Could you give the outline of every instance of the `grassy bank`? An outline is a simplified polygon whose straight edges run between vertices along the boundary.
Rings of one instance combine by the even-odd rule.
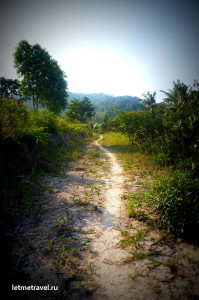
[[[93,138],[93,133],[88,125],[79,123],[72,123],[64,117],[56,115],[47,111],[42,111],[35,113],[28,110],[25,106],[14,99],[3,99],[0,103],[0,196],[1,200],[0,221],[0,237],[2,244],[0,250],[0,254],[2,259],[1,268],[4,279],[4,289],[8,285],[9,291],[13,282],[10,282],[14,275],[13,262],[13,249],[15,249],[16,236],[16,228],[23,228],[27,222],[39,223],[45,210],[45,199],[43,196],[45,191],[52,192],[53,188],[46,183],[45,178],[45,174],[57,174],[62,175],[65,171],[67,166],[72,160],[76,160],[83,154],[85,147]]]
[[[135,146],[133,147],[127,136],[120,133],[112,132],[104,133],[101,144],[114,151],[118,159],[122,162],[122,166],[129,176],[129,180],[133,181],[137,176],[139,181],[140,180],[142,187],[139,191],[128,195],[123,195],[127,202],[127,208],[130,217],[132,217],[140,221],[144,221],[149,224],[154,226],[158,226],[169,230],[178,236],[182,236],[189,240],[196,240],[199,232],[199,203],[198,199],[199,191],[199,181],[197,175],[196,177],[193,171],[177,168],[171,165],[167,166],[163,166],[160,163],[159,158],[154,154],[143,153],[140,148]],[[150,217],[154,214],[154,218]]]
[[[109,132],[104,134],[100,143],[108,148],[110,147],[115,153],[117,158],[122,161],[122,165],[125,171],[128,171],[129,176],[133,177],[136,176],[147,176],[147,174],[153,175],[155,176],[157,171],[161,169],[156,162],[156,156],[151,154],[145,153],[140,152],[139,146],[132,146],[128,136],[118,132]]]

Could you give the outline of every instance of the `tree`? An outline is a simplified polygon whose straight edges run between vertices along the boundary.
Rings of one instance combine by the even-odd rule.
[[[1,77],[0,80],[0,99],[4,98],[8,98],[9,99],[14,98],[14,96],[15,96],[19,97],[20,101],[22,99],[22,95],[19,89],[20,88],[20,84],[18,80],[17,79],[13,80],[11,79],[7,79],[3,77]]]
[[[36,110],[38,109],[39,105],[46,107],[52,112],[59,113],[66,108],[67,102],[67,84],[65,80],[66,76],[59,66],[57,62],[53,59],[51,57],[48,52],[39,45],[40,44],[30,45],[26,40],[22,40],[18,45],[15,52],[14,57],[15,66],[17,69],[17,73],[23,77],[21,84],[21,90],[26,98],[26,99],[32,97],[33,101],[33,109]]]
[[[152,114],[154,111],[154,109],[156,105],[156,99],[155,101],[156,94],[156,90],[152,95],[148,90],[147,94],[143,94],[141,95],[145,98],[143,99],[141,99],[140,102],[141,103],[145,106],[147,110],[149,110]]]
[[[164,98],[164,102],[169,105],[179,103],[183,101],[184,101],[188,94],[189,88],[190,87],[186,85],[182,82],[179,81],[181,80],[177,80],[177,82],[173,81],[173,90],[170,90],[169,88],[169,92],[166,92],[162,90],[159,91],[163,93],[167,96]]]
[[[191,88],[178,80],[177,82],[173,82],[173,90],[169,90],[169,92],[161,91],[167,96],[163,101],[167,104],[164,116],[164,123],[168,131],[171,135],[175,137],[175,142],[171,143],[175,146],[172,151],[181,152],[186,155],[185,156],[198,154],[198,145],[199,135],[198,131],[199,121],[199,91]],[[197,88],[196,82],[195,80],[194,87]]]
[[[66,114],[70,119],[74,121],[75,120],[79,121],[83,123],[87,122],[89,120],[93,117],[95,113],[94,111],[94,107],[91,102],[87,97],[84,97],[82,100],[76,99],[71,100],[71,104],[70,102],[68,111]]]

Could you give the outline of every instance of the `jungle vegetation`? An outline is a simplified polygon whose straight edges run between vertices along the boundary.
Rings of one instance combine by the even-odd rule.
[[[156,207],[164,225],[175,233],[188,235],[193,231],[199,233],[199,96],[199,85],[196,80],[192,86],[188,86],[179,80],[173,82],[173,88],[168,91],[161,90],[165,97],[163,102],[157,104],[156,97],[156,92],[149,92],[143,95],[143,99],[128,96],[116,97],[103,94],[93,94],[90,98],[85,94],[76,94],[67,93],[67,87],[66,76],[57,63],[39,44],[31,45],[25,39],[18,44],[14,56],[16,69],[22,80],[0,77],[0,141],[1,145],[0,156],[1,193],[5,203],[9,202],[10,197],[5,190],[14,189],[18,186],[19,176],[27,176],[33,172],[55,171],[63,162],[67,163],[70,159],[77,159],[82,152],[83,147],[91,138],[94,132],[100,133],[113,132],[120,133],[128,137],[132,149],[144,154],[153,156],[157,165],[167,169],[166,175],[156,181],[151,191]],[[32,98],[33,110],[28,109],[25,102]]]

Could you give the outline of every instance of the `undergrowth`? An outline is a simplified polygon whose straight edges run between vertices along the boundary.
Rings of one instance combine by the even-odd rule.
[[[15,207],[24,201],[29,213],[36,207],[40,210],[41,201],[34,199],[39,197],[44,187],[41,179],[45,172],[56,173],[62,171],[69,161],[78,159],[82,155],[85,145],[92,139],[92,132],[87,124],[73,123],[69,123],[67,119],[61,116],[58,116],[51,112],[45,111],[34,112],[30,111],[22,104],[15,99],[3,99],[0,103],[0,140],[1,144],[0,153],[0,178],[1,198],[4,203],[2,209],[10,207],[13,202]],[[15,194],[15,200],[12,199]]]
[[[193,170],[176,169],[171,165],[163,167],[161,159],[154,154],[144,153],[139,151],[139,147],[132,146],[127,136],[120,133],[112,132],[104,134],[101,142],[106,148],[110,148],[120,160],[124,169],[129,176],[129,180],[134,180],[136,175],[141,186],[137,192],[122,196],[126,201],[126,207],[130,217],[146,223],[150,227],[154,228],[157,226],[168,229],[177,235],[180,235],[187,239],[195,240],[196,241],[199,235],[199,182],[198,178]]]
[[[104,146],[107,148],[111,148],[112,151],[115,152],[117,158],[122,162],[122,166],[125,171],[128,171],[129,175],[136,176],[147,176],[147,174],[152,174],[153,172],[155,177],[156,173],[160,168],[157,164],[155,155],[151,154],[141,153],[138,146],[132,146],[132,145],[127,135],[115,132],[109,132],[104,134],[100,142]]]

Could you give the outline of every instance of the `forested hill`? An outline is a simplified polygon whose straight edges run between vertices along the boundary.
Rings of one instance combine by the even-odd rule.
[[[130,96],[114,96],[102,93],[94,93],[90,94],[78,93],[67,92],[68,94],[68,102],[69,104],[72,99],[83,99],[84,97],[88,97],[90,101],[91,101],[95,108],[96,115],[93,119],[93,121],[97,122],[101,122],[103,119],[106,112],[108,117],[116,115],[111,111],[115,109],[116,109],[124,111],[138,110],[143,110],[144,106],[140,103],[139,102],[139,98],[135,96],[134,97]],[[32,109],[32,100],[29,100],[25,102],[25,104],[29,109]],[[65,110],[64,113],[65,115]]]
[[[139,103],[139,98],[135,96],[136,97],[128,96],[114,96],[102,93],[85,94],[81,93],[76,93],[68,92],[69,96],[68,100],[74,99],[74,98],[78,99],[82,99],[87,96],[95,107],[95,110],[98,115],[102,116],[106,111],[109,117],[110,116],[112,115],[111,111],[115,109],[116,109],[124,111],[139,110],[137,109],[143,110],[144,106],[143,105]]]

